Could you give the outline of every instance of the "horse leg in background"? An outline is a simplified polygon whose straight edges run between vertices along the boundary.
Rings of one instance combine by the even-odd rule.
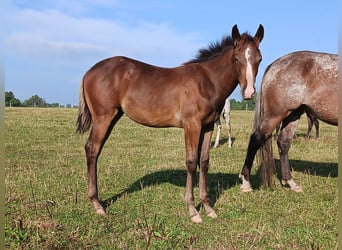
[[[93,115],[93,126],[91,130],[90,134],[85,146],[86,155],[88,170],[88,196],[93,205],[94,209],[97,214],[105,214],[105,209],[101,203],[98,196],[97,175],[97,161],[100,154],[103,146],[116,122],[120,119],[123,113],[121,110],[117,110],[113,115],[109,115],[97,116]]]
[[[280,128],[280,124],[279,126],[277,126],[275,131],[274,138],[276,140],[278,136]]]
[[[306,133],[306,138],[309,139],[310,137],[311,131],[314,124],[315,126],[316,131],[315,138],[316,139],[320,138],[319,137],[319,122],[317,118],[310,113],[308,112],[306,112],[307,116],[308,126],[307,135]]]
[[[207,216],[213,218],[217,218],[217,216],[214,210],[210,205],[210,200],[207,191],[207,175],[209,167],[209,159],[210,143],[213,131],[214,124],[212,124],[212,125],[208,130],[204,131],[202,129],[199,145],[199,153],[200,157],[199,164],[200,173],[199,178],[199,194],[201,202],[205,210]]]
[[[319,122],[317,118],[315,117],[313,117],[313,122],[316,130],[315,139],[318,139],[319,137]]]
[[[217,126],[217,132],[214,146],[213,147],[213,148],[217,148],[219,144],[219,140],[222,126],[221,125],[220,118],[218,118],[215,122],[215,123]]]
[[[302,188],[297,184],[293,181],[291,174],[291,169],[289,164],[288,153],[288,152],[290,148],[291,140],[293,137],[295,133],[297,126],[299,122],[300,114],[297,119],[292,119],[295,117],[291,116],[287,118],[283,121],[281,130],[278,136],[277,141],[278,148],[280,159],[280,163],[282,179],[281,181],[283,186],[284,185],[288,185],[292,191],[297,192],[302,192]]]
[[[230,101],[228,98],[225,100],[225,104],[222,113],[222,115],[225,120],[226,128],[227,128],[228,140],[228,147],[231,148],[232,144],[231,133],[230,116]]]
[[[230,116],[229,112],[228,114],[226,114],[224,115],[226,127],[227,128],[228,140],[228,147],[231,148],[232,146],[231,131]]]
[[[313,121],[311,117],[308,113],[306,113],[307,115],[308,128],[306,136],[307,139],[311,138],[310,137],[311,132],[313,125]]]

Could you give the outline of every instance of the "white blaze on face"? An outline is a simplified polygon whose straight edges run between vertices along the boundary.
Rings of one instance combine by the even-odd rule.
[[[244,91],[244,98],[248,98],[246,99],[252,98],[252,96],[254,93],[254,76],[251,63],[250,62],[250,48],[248,47],[245,51],[245,57],[247,62],[246,75],[247,85]]]

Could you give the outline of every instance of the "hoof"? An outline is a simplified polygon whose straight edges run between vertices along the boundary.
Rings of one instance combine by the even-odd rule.
[[[211,218],[216,219],[218,217],[216,213],[215,212],[214,212],[207,213],[207,216]]]
[[[245,186],[242,185],[240,188],[241,192],[243,192],[244,193],[253,191],[252,187],[249,185],[248,187],[247,185]]]
[[[282,180],[281,182],[283,186],[287,186],[290,187],[290,190],[298,193],[299,192],[303,192],[302,187],[294,182],[291,178],[290,180]]]
[[[97,208],[95,211],[96,214],[101,215],[106,215],[106,214],[103,208]]]
[[[291,187],[290,190],[298,193],[301,192],[303,192],[302,187],[298,185],[297,186]]]
[[[202,221],[201,217],[199,216],[201,215],[196,215],[192,217],[191,216],[191,221],[194,223],[201,223]]]
[[[239,174],[239,178],[241,179],[242,183],[240,187],[240,190],[243,192],[249,192],[253,191],[253,190],[249,182],[250,181],[246,181],[243,175]]]

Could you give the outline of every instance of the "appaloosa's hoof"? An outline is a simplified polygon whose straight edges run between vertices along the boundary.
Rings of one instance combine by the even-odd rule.
[[[304,192],[303,191],[302,187],[294,182],[293,179],[289,179],[291,180],[282,180],[281,182],[283,186],[286,186],[290,188],[290,190],[298,193],[300,192]]]
[[[240,188],[241,192],[245,192],[244,193],[253,191],[252,187],[249,185],[241,185]]]
[[[202,217],[201,219],[200,215],[196,215],[191,217],[191,221],[194,223],[201,223],[202,221]]]
[[[247,181],[243,175],[239,174],[239,178],[241,179],[242,183],[240,187],[240,190],[243,192],[250,192],[254,190],[252,188],[249,181]]]

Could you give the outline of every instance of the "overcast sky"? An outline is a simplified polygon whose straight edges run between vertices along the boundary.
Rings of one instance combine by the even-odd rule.
[[[5,76],[5,90],[14,92],[15,96],[23,101],[36,94],[43,98],[49,103],[54,103],[78,105],[79,87],[82,76],[93,64],[102,59],[116,55],[128,56],[154,65],[168,67],[177,66],[194,57],[199,49],[205,47],[210,43],[220,39],[224,35],[230,35],[232,26],[237,23],[241,33],[247,31],[254,35],[260,23],[265,27],[265,35],[260,47],[263,57],[256,83],[258,90],[261,78],[266,67],[278,57],[297,50],[312,50],[338,54],[338,0],[314,1],[299,0],[276,1],[263,0],[223,1],[140,0],[36,0],[32,1],[20,0],[10,0],[3,3],[3,16],[6,26],[4,38]],[[241,101],[239,86],[230,97]]]

